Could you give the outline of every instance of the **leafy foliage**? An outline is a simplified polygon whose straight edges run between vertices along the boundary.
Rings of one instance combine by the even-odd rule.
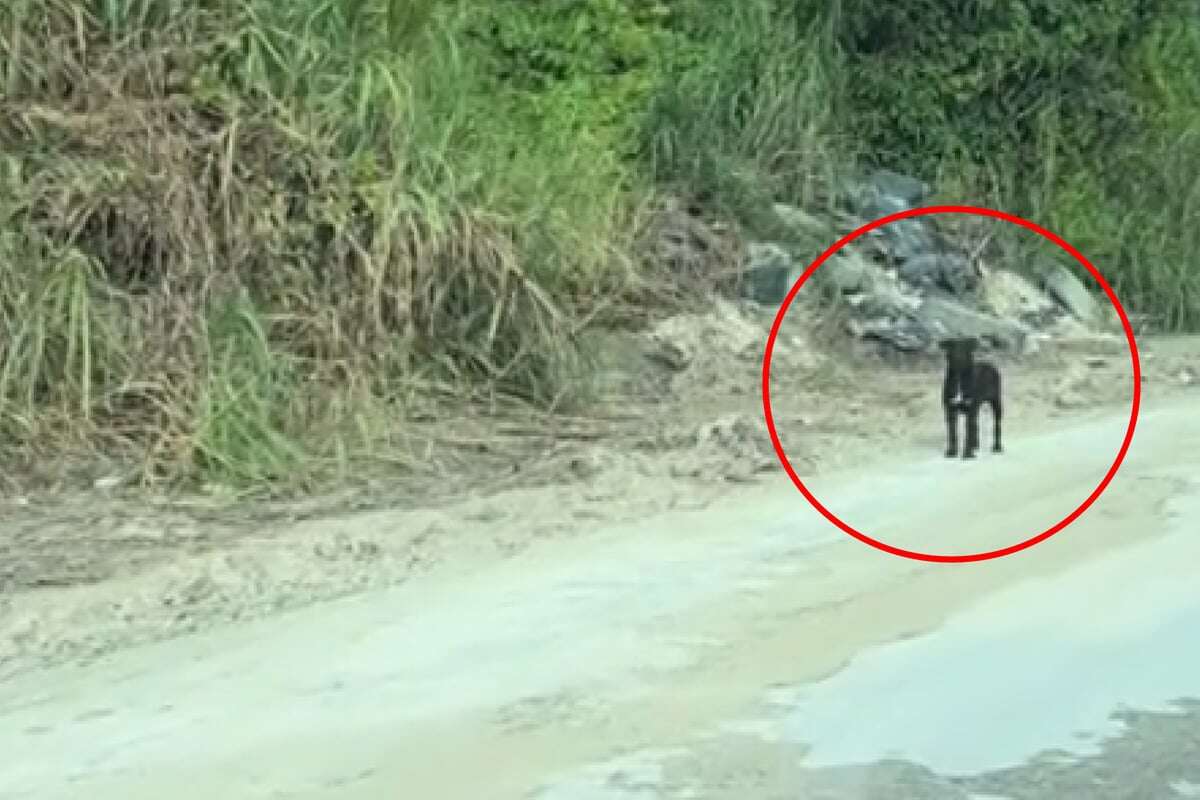
[[[661,57],[679,44],[669,29],[660,23],[671,11],[662,4],[623,0],[547,0],[534,7],[520,0],[501,0],[474,9],[464,35],[477,44],[494,87],[508,99],[509,123],[533,136],[565,133],[580,137],[591,147],[611,149],[625,156],[630,149],[630,132],[661,76]]]
[[[1108,275],[1127,304],[1173,330],[1200,328],[1200,227],[1194,223],[1200,203],[1200,21],[1194,0],[622,0],[313,0],[186,3],[170,0],[10,0],[0,14],[0,458],[91,449],[137,460],[143,477],[271,483],[372,448],[408,421],[403,411],[420,396],[514,397],[550,409],[582,396],[587,364],[573,335],[611,303],[642,291],[646,213],[674,195],[736,229],[709,255],[727,260],[739,233],[779,237],[774,201],[812,209],[836,199],[843,173],[882,165],[923,177],[953,199],[988,203],[1036,218],[1077,245]],[[816,230],[804,246],[824,247]]]
[[[931,173],[942,158],[961,158],[978,163],[997,163],[1013,171],[1037,169],[1048,154],[1038,144],[1046,114],[1057,117],[1059,156],[1098,152],[1123,140],[1140,127],[1135,104],[1123,72],[1123,59],[1137,49],[1153,21],[1171,0],[969,0],[911,0],[901,3],[842,0],[837,33],[852,76],[846,98],[851,116],[874,159],[888,166]]]

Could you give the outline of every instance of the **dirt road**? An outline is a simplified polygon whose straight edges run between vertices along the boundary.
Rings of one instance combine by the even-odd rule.
[[[1076,526],[1027,552],[983,564],[922,564],[879,553],[833,529],[782,479],[735,493],[700,512],[668,512],[582,541],[561,540],[471,575],[435,577],[245,624],[119,652],[87,667],[63,667],[24,674],[0,686],[0,798],[446,798],[762,798],[1175,797],[1200,787],[1200,723],[1194,714],[1140,722],[1137,753],[1121,757],[1120,740],[1077,760],[1028,761],[1042,749],[1071,745],[1077,731],[1106,734],[1107,715],[1124,701],[1140,707],[1200,693],[1200,584],[1194,577],[1200,541],[1190,533],[1200,515],[1200,419],[1194,401],[1147,406],[1129,459],[1111,488]],[[863,474],[824,476],[812,485],[830,508],[878,539],[925,552],[969,553],[1014,543],[1060,519],[1093,489],[1113,458],[1128,418],[1107,413],[1038,436],[1013,436],[1007,455],[964,463],[901,454]]]

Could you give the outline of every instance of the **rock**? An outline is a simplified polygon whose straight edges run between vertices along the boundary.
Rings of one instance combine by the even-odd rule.
[[[869,320],[850,319],[847,323],[847,329],[856,338],[876,340],[886,342],[896,349],[907,352],[919,352],[929,349],[934,343],[929,330],[910,318],[891,319],[880,318]]]
[[[940,255],[932,254],[921,254],[907,260],[898,268],[898,275],[903,281],[911,286],[927,289],[938,285],[942,268]]]
[[[653,360],[663,364],[674,370],[684,370],[699,360],[714,357],[740,357],[744,353],[762,349],[762,334],[755,325],[738,313],[730,303],[718,302],[709,314],[682,314],[662,320],[647,335],[647,356]]]
[[[902,263],[925,256],[935,256],[941,252],[939,239],[926,218],[908,218],[894,221],[878,229],[880,233],[881,246],[894,261]],[[880,213],[875,218],[885,215]]]
[[[963,296],[973,291],[978,286],[978,276],[967,258],[960,254],[953,253],[937,254],[925,253],[906,260],[899,266],[899,277],[910,285],[926,289],[942,289],[956,296]]]
[[[664,366],[673,371],[681,371],[690,366],[695,357],[695,350],[689,346],[691,342],[683,341],[677,342],[660,335],[656,332],[652,339],[653,347],[647,351],[646,356],[651,361]]]
[[[887,170],[876,170],[869,178],[870,184],[878,193],[894,197],[902,201],[909,207],[915,207],[921,204],[928,196],[930,192],[930,186],[921,180]]]
[[[980,286],[980,304],[982,309],[1002,318],[1016,320],[1035,328],[1042,328],[1054,322],[1059,313],[1058,307],[1052,299],[1023,277],[1009,270],[993,270],[983,277]]]
[[[819,267],[812,277],[817,284],[832,291],[844,294],[872,291],[882,280],[883,274],[880,268],[868,260],[856,250],[849,247],[844,247],[835,253]]]
[[[731,361],[762,362],[767,337],[768,322],[754,317],[730,302],[718,299],[710,311],[700,314],[681,314],[662,320],[643,335],[643,353],[645,357],[676,372],[690,371],[699,383],[710,384],[728,371]],[[822,364],[822,356],[794,326],[785,323],[776,338],[772,361],[793,370],[807,370]]]
[[[803,267],[796,264],[790,254],[783,248],[778,245],[769,243],[751,243],[748,248],[748,264],[745,271],[742,292],[744,297],[762,305],[777,305],[781,304],[796,281],[803,273]]]
[[[859,216],[874,219],[884,215],[919,206],[930,194],[930,186],[920,180],[886,170],[879,170],[868,175],[866,179],[850,188],[849,195],[852,205]]]
[[[1009,270],[988,271],[950,247],[929,216],[893,221],[834,253],[812,277],[828,296],[844,298],[849,310],[848,328],[855,337],[876,339],[903,351],[923,351],[949,336],[972,336],[1015,354],[1035,354],[1044,346],[1070,344],[1093,351],[1114,352],[1125,345],[1116,337],[1097,333],[1103,310],[1091,293],[1063,264],[1056,265],[1042,276],[1040,286]],[[774,214],[788,230],[809,236],[827,235],[835,224],[857,228],[858,224],[919,206],[930,194],[930,186],[914,178],[882,170],[844,188],[850,203],[833,222],[785,204],[774,204]],[[778,244],[752,244],[742,294],[764,307],[781,303],[807,266],[799,263]]]
[[[940,287],[957,296],[962,296],[975,292],[979,285],[980,279],[980,274],[967,256],[959,253],[949,253],[941,257],[942,270],[938,277]]]
[[[920,295],[906,292],[899,282],[887,275],[881,275],[869,291],[853,294],[846,300],[861,317],[867,318],[911,316],[920,306],[922,301]]]
[[[1058,302],[1077,319],[1087,325],[1094,325],[1100,319],[1100,309],[1096,300],[1079,279],[1064,266],[1060,264],[1047,271],[1042,277],[1042,285],[1045,291]]]
[[[919,206],[929,194],[928,185],[916,179],[885,170],[880,170],[872,174],[851,192],[851,202],[856,216],[865,222],[874,220]],[[896,261],[904,261],[918,256],[937,252],[939,241],[927,217],[897,220],[876,230],[882,248]]]
[[[1021,323],[989,316],[952,299],[938,294],[926,296],[916,312],[916,321],[927,330],[934,341],[947,337],[973,336],[1014,352],[1023,352],[1032,331]]]
[[[858,209],[859,215],[869,221],[907,210],[913,207],[903,199],[889,194],[882,194],[868,191]]]
[[[1048,330],[1057,340],[1083,340],[1088,338],[1093,334],[1084,324],[1074,317],[1070,316],[1061,316],[1048,326]]]

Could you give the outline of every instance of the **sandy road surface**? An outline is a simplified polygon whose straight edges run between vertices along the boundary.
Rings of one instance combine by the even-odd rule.
[[[1147,408],[1129,459],[1111,489],[1075,527],[1021,555],[981,564],[941,565],[900,560],[868,548],[828,526],[784,480],[738,493],[701,512],[674,512],[579,542],[562,541],[470,576],[421,581],[255,622],[116,653],[93,665],[30,672],[0,686],[0,798],[410,798],[823,797],[830,798],[1111,796],[1062,790],[1041,772],[1029,782],[1060,793],[1002,792],[1004,777],[953,784],[930,770],[1011,768],[1064,735],[1038,714],[1055,705],[1082,710],[1062,725],[1100,725],[1108,711],[1104,675],[1129,678],[1115,685],[1152,687],[1130,702],[1157,702],[1200,692],[1200,640],[1154,621],[1200,619],[1196,522],[1200,517],[1200,416],[1190,402]],[[1117,415],[1075,422],[1061,431],[1013,439],[1004,458],[987,455],[969,466],[932,457],[896,459],[857,476],[825,476],[814,486],[829,507],[871,535],[923,552],[974,552],[1012,543],[1057,521],[1091,491],[1111,462],[1128,418]],[[1088,667],[1099,679],[1067,681],[1076,665],[1064,653],[1101,642],[1118,642]],[[927,766],[862,766],[886,755],[926,764],[953,742],[980,758]],[[1126,792],[1112,797],[1173,797],[1200,787],[1200,776],[1178,774],[1166,794]],[[1195,719],[1169,742],[1200,740]],[[1170,750],[1161,763],[1198,763]],[[1144,637],[1128,648],[1119,644],[1132,630]]]

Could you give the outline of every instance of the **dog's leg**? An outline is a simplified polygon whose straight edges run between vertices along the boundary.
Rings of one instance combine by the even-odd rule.
[[[994,431],[993,434],[993,452],[998,453],[1003,452],[1001,437],[1002,405],[1000,397],[996,396],[990,401],[993,418]]]
[[[947,434],[947,449],[945,454],[947,458],[953,458],[958,455],[957,432],[958,422],[957,424],[958,409],[957,404],[952,401],[948,401],[944,406]]]
[[[969,459],[974,458],[979,445],[979,430],[978,421],[980,404],[976,401],[972,400],[967,403],[966,414],[966,441],[963,452],[963,459]]]

